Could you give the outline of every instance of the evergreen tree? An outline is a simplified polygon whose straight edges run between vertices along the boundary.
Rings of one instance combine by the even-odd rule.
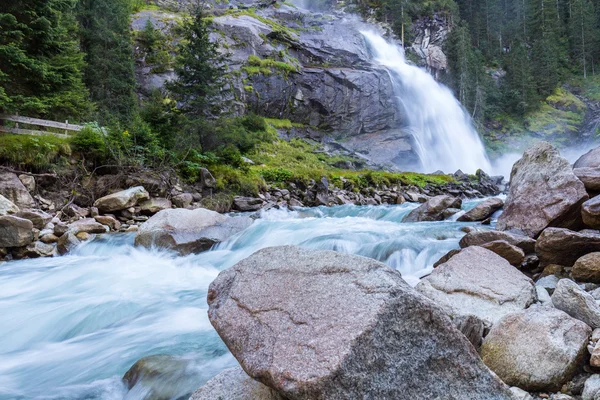
[[[584,77],[587,77],[588,73],[594,71],[594,65],[598,55],[598,48],[600,36],[596,12],[593,4],[591,0],[572,0],[570,5],[569,32],[569,40],[572,57],[575,63],[583,73]]]
[[[534,107],[539,99],[537,95],[531,67],[531,64],[525,44],[520,41],[516,41],[513,45],[510,52],[507,56],[505,65],[506,75],[503,80],[503,100],[508,110],[517,115],[522,115]]]
[[[26,115],[58,119],[67,119],[76,120],[82,118],[90,109],[87,93],[81,78],[81,70],[84,64],[83,55],[79,50],[77,39],[77,27],[74,15],[75,0],[25,0],[21,1],[4,1],[0,13],[0,109],[6,112],[19,112]]]
[[[97,120],[102,124],[107,124],[111,122],[120,122],[127,123],[132,120],[136,112],[135,81],[132,39],[129,23],[131,9],[129,0],[79,0],[79,19],[81,27],[81,45],[86,54],[87,66],[84,71],[84,80],[90,92],[92,100],[96,103],[98,111]]]

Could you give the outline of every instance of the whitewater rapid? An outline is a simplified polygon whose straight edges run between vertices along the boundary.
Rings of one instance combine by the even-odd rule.
[[[198,387],[220,371],[236,363],[208,321],[206,298],[208,286],[218,273],[258,250],[270,246],[294,244],[311,248],[333,250],[375,258],[399,270],[412,286],[432,269],[432,264],[448,251],[458,247],[458,241],[464,234],[459,229],[467,224],[454,221],[406,224],[399,222],[416,204],[398,206],[344,206],[293,211],[274,210],[264,213],[250,228],[205,253],[181,257],[169,252],[133,247],[133,235],[109,235],[80,246],[69,256],[0,263],[0,338],[0,399],[66,399],[139,400],[143,395],[138,391],[128,392],[120,377],[141,357],[158,354],[181,356],[190,362],[180,387],[182,395]],[[474,206],[475,202],[465,202],[464,209]]]
[[[420,171],[428,173],[440,170],[451,174],[459,169],[467,173],[475,173],[478,168],[489,172],[491,168],[482,140],[473,125],[471,118],[448,88],[440,84],[426,71],[407,62],[402,48],[385,40],[382,36],[371,31],[363,31],[362,33],[374,54],[375,60],[389,71],[393,84],[399,107],[403,110],[402,114],[406,120],[406,125],[402,128],[413,136],[416,146],[416,151],[422,163]]]

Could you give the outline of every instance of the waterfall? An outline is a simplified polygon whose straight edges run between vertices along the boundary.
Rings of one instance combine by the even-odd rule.
[[[397,98],[405,116],[405,128],[414,138],[417,153],[422,163],[421,170],[425,172],[432,172],[439,170],[450,173],[460,169],[464,172],[473,173],[480,168],[486,171],[490,171],[490,164],[480,137],[474,128],[470,117],[448,88],[440,84],[426,71],[406,62],[403,49],[388,42],[380,35],[369,31],[362,32],[374,54],[375,60],[389,71]]]

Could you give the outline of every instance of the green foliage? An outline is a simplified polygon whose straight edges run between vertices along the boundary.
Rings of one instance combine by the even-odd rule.
[[[248,64],[252,67],[258,68],[259,73],[263,71],[268,69],[269,73],[273,70],[280,72],[286,75],[290,73],[299,71],[299,66],[289,64],[289,63],[268,58],[266,59],[262,59],[255,55],[250,55],[248,59]],[[245,70],[250,74],[248,69]]]
[[[107,158],[107,146],[104,134],[96,124],[88,124],[80,131],[75,134],[71,139],[71,146],[73,150],[81,154],[85,158],[97,165],[103,163]]]
[[[170,52],[170,39],[160,30],[155,28],[150,19],[148,19],[144,28],[144,29],[137,34],[137,40],[143,51],[146,64],[153,66],[152,71],[154,73],[159,73],[164,72],[170,68],[173,61]]]
[[[260,170],[261,175],[267,182],[272,183],[283,183],[288,182],[294,177],[294,173],[290,170],[283,168],[280,167],[276,168],[265,168]]]
[[[68,165],[67,160],[71,154],[71,150],[68,139],[58,137],[49,135],[45,136],[36,136],[18,135],[0,134],[0,163],[7,164],[21,169],[32,170],[47,170],[56,168],[60,166]]]
[[[24,0],[22,1],[4,1],[0,10],[0,110],[10,113],[19,112],[24,115],[58,119],[81,120],[91,109],[87,91],[82,83],[81,73],[84,63],[77,39],[77,28],[74,11],[75,0]]]
[[[182,130],[183,120],[180,112],[177,108],[176,102],[168,97],[160,89],[155,89],[148,100],[144,102],[140,111],[140,115],[143,121],[148,124],[156,136],[160,143],[164,148],[171,149],[175,148],[178,134]]]

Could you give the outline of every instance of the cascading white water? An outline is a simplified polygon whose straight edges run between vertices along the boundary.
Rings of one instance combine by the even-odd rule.
[[[404,111],[407,125],[405,128],[413,135],[424,173],[439,170],[450,173],[459,169],[467,173],[473,173],[480,168],[486,171],[490,171],[490,164],[483,144],[477,132],[474,128],[470,117],[448,88],[440,84],[426,71],[406,62],[403,49],[386,41],[381,35],[367,31],[362,32],[374,54],[375,60],[390,72],[400,106]]]

